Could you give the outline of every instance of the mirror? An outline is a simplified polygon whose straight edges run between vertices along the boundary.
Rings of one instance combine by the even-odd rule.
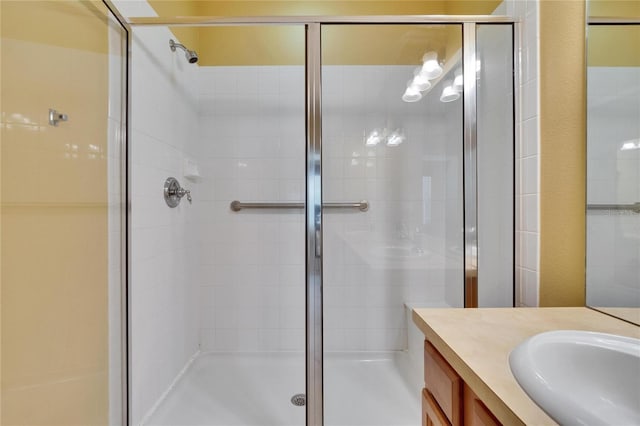
[[[587,305],[604,312],[640,325],[640,2],[600,1],[589,2],[589,23],[587,27],[587,241],[586,277]]]

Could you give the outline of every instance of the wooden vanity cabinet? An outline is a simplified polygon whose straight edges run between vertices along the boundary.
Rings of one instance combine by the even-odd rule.
[[[463,392],[464,420],[464,426],[499,426],[501,424],[471,389],[465,382],[464,384]]]
[[[462,425],[462,399],[463,381],[453,368],[452,368],[430,342],[425,341],[424,352],[424,366],[425,388],[426,394],[432,398],[440,412],[447,420],[449,425]]]
[[[423,389],[422,394],[422,424],[425,426],[447,426],[451,424],[446,416],[440,408],[433,397],[427,389]]]
[[[501,425],[471,389],[448,363],[431,343],[425,340],[424,351],[424,367],[425,387],[422,392],[422,426],[496,426]]]

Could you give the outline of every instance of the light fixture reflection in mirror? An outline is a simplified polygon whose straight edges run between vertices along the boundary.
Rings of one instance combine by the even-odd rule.
[[[640,139],[630,140],[623,142],[621,147],[620,150],[623,151],[631,150],[640,149]]]
[[[419,89],[418,89],[411,84],[406,88],[406,89],[401,99],[405,102],[416,102],[422,99],[422,95]]]
[[[387,139],[387,146],[397,146],[404,142],[406,138],[404,134],[400,129],[397,129],[389,135]]]
[[[460,98],[460,93],[455,89],[451,80],[444,81],[443,90],[440,99],[441,102],[452,102]]]
[[[443,72],[443,67],[439,64],[437,54],[436,52],[428,52],[422,57],[423,63],[421,70],[421,74],[426,78],[430,80],[437,79]]]
[[[365,141],[365,145],[368,146],[374,146],[378,144],[382,141],[383,137],[383,133],[382,131],[378,129],[374,129],[367,137]]]
[[[414,71],[414,77],[410,85],[422,92],[426,91],[430,89],[432,85],[429,81],[421,72],[421,68],[416,68]]]
[[[453,82],[453,86],[456,91],[461,92],[463,88],[463,80],[462,71],[459,67],[455,72],[455,77]]]
[[[406,136],[404,132],[401,128],[397,128],[391,132],[386,127],[382,129],[377,128],[373,130],[367,135],[365,130],[365,137],[364,142],[366,147],[373,147],[379,144],[384,141],[386,146],[393,147],[397,146],[401,144],[406,140]]]

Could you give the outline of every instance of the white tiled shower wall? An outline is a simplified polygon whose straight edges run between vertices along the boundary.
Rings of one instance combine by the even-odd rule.
[[[323,145],[324,198],[328,201],[355,201],[366,198],[371,204],[367,213],[327,211],[324,216],[325,338],[327,350],[395,350],[407,348],[407,332],[403,305],[441,306],[461,304],[461,299],[447,299],[447,288],[461,288],[461,264],[456,253],[448,250],[460,244],[461,202],[461,136],[461,101],[445,104],[439,101],[440,85],[436,87],[419,102],[409,104],[401,100],[407,78],[414,72],[412,66],[324,66],[323,71]],[[400,146],[390,147],[383,142],[374,147],[366,147],[364,141],[373,129],[403,130],[406,139]],[[397,249],[410,251],[409,257],[394,256]],[[422,250],[424,255],[414,256]]]
[[[540,168],[539,117],[539,23],[539,0],[509,0],[504,3],[509,15],[513,16],[521,22],[521,30],[519,35],[521,39],[520,58],[520,84],[518,88],[520,93],[519,113],[516,129],[520,142],[516,147],[516,285],[516,306],[539,306],[539,214],[540,196],[539,173]]]
[[[131,216],[132,221],[130,303],[134,307],[131,311],[132,400],[131,404],[133,424],[138,424],[153,407],[198,349],[198,310],[196,278],[200,256],[197,250],[195,219],[199,206],[197,197],[198,185],[183,178],[183,159],[199,157],[197,98],[194,91],[197,85],[196,67],[187,63],[180,52],[173,53],[169,48],[169,38],[176,38],[167,28],[136,28],[132,35],[132,87],[130,157],[132,171]],[[169,208],[163,198],[163,185],[166,177],[175,176],[182,185],[194,193],[194,204],[189,204],[185,198],[177,208]],[[146,2],[122,2],[120,11],[129,16],[156,15]]]
[[[366,198],[371,204],[369,212],[329,211],[325,213],[325,346],[327,350],[373,350],[400,349],[406,346],[404,303],[444,304],[446,237],[446,217],[454,220],[456,213],[446,212],[446,173],[450,173],[449,185],[461,185],[459,159],[447,151],[453,145],[445,142],[461,138],[459,104],[442,108],[438,99],[409,106],[400,100],[407,75],[411,75],[412,67],[332,67],[324,67],[324,200],[329,201],[358,201]],[[304,199],[305,150],[304,107],[304,67],[222,67],[200,68],[200,99],[201,139],[205,148],[201,160],[204,177],[202,199],[208,205],[199,224],[201,251],[211,253],[204,262],[201,276],[201,341],[203,350],[304,350],[304,219],[302,210],[230,212],[230,201],[300,201]],[[398,147],[364,148],[364,133],[391,125],[393,121],[406,132],[407,142]],[[379,246],[378,251],[393,245],[429,249],[429,259],[391,260],[370,249]],[[422,177],[425,173],[432,178],[430,205],[423,206]],[[414,163],[408,159],[430,157]],[[428,109],[432,118],[425,121]]]
[[[207,254],[203,260],[200,276],[200,336],[202,350],[304,350],[304,290],[305,274],[303,214],[301,210],[249,211],[233,213],[228,206],[232,200],[251,201],[300,201],[304,200],[305,150],[304,76],[303,67],[199,67],[200,140],[203,148],[200,164],[203,172],[203,190],[199,196],[204,204],[203,214],[198,222],[202,231],[199,236],[200,251]]]
[[[621,149],[624,142],[638,141],[640,137],[640,103],[637,98],[640,91],[640,67],[588,67],[588,139],[587,204],[632,204],[640,201],[640,149]],[[587,211],[587,304],[591,306],[638,306],[640,302],[638,287],[640,280],[640,216],[627,211]]]
[[[303,200],[304,192],[304,77],[302,67],[189,67],[180,53],[172,54],[168,48],[169,30],[137,28],[134,35],[133,158],[133,284],[134,374],[134,422],[139,421],[166,389],[199,345],[202,350],[300,350],[304,348],[304,224],[301,212],[229,211],[229,201]],[[377,350],[406,348],[406,325],[402,303],[459,305],[459,294],[448,292],[462,282],[461,259],[451,255],[460,250],[461,172],[457,142],[461,137],[459,102],[443,107],[434,95],[413,112],[399,100],[412,67],[368,67],[366,79],[355,67],[325,69],[325,201],[350,201],[366,198],[372,203],[370,212],[329,212],[325,217],[325,257],[333,267],[325,269],[327,311],[325,344],[328,350]],[[520,128],[518,204],[518,260],[519,304],[537,305],[538,188],[537,93],[537,4],[531,1],[511,4],[525,22],[521,95],[526,99]],[[396,148],[364,149],[363,135],[374,128],[399,125],[406,131],[408,141]],[[193,192],[194,205],[184,202],[176,209],[169,209],[161,198],[162,184],[170,174]],[[412,268],[412,260],[381,260],[381,253],[369,248],[376,246],[402,250],[427,249],[431,268]],[[204,178],[199,183],[188,182],[181,176],[184,157],[196,158]],[[393,91],[365,102],[355,97],[373,87],[386,87]],[[430,201],[426,206],[419,201],[429,184],[416,185],[415,176],[431,176]],[[399,112],[402,122],[383,112],[389,99],[402,105],[388,108]],[[353,109],[363,104],[376,107],[364,115]],[[124,15],[141,16],[153,13],[152,9]],[[438,118],[426,123],[423,116],[427,113]],[[331,115],[331,103],[343,112]],[[399,82],[399,87],[391,88],[386,79]],[[422,164],[408,159],[426,157]],[[136,8],[147,2],[131,2]]]

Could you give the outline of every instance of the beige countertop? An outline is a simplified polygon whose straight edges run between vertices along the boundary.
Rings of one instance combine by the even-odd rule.
[[[508,357],[511,350],[529,337],[542,332],[563,329],[602,332],[640,338],[640,327],[620,320],[588,308],[491,308],[469,309],[427,309],[413,309],[413,320],[430,342],[434,345],[498,419],[504,425],[552,425],[556,423],[530,399],[517,383],[509,368]]]
[[[604,313],[624,320],[635,324],[640,325],[640,308],[634,308],[612,307],[604,307],[596,306],[592,308]]]

